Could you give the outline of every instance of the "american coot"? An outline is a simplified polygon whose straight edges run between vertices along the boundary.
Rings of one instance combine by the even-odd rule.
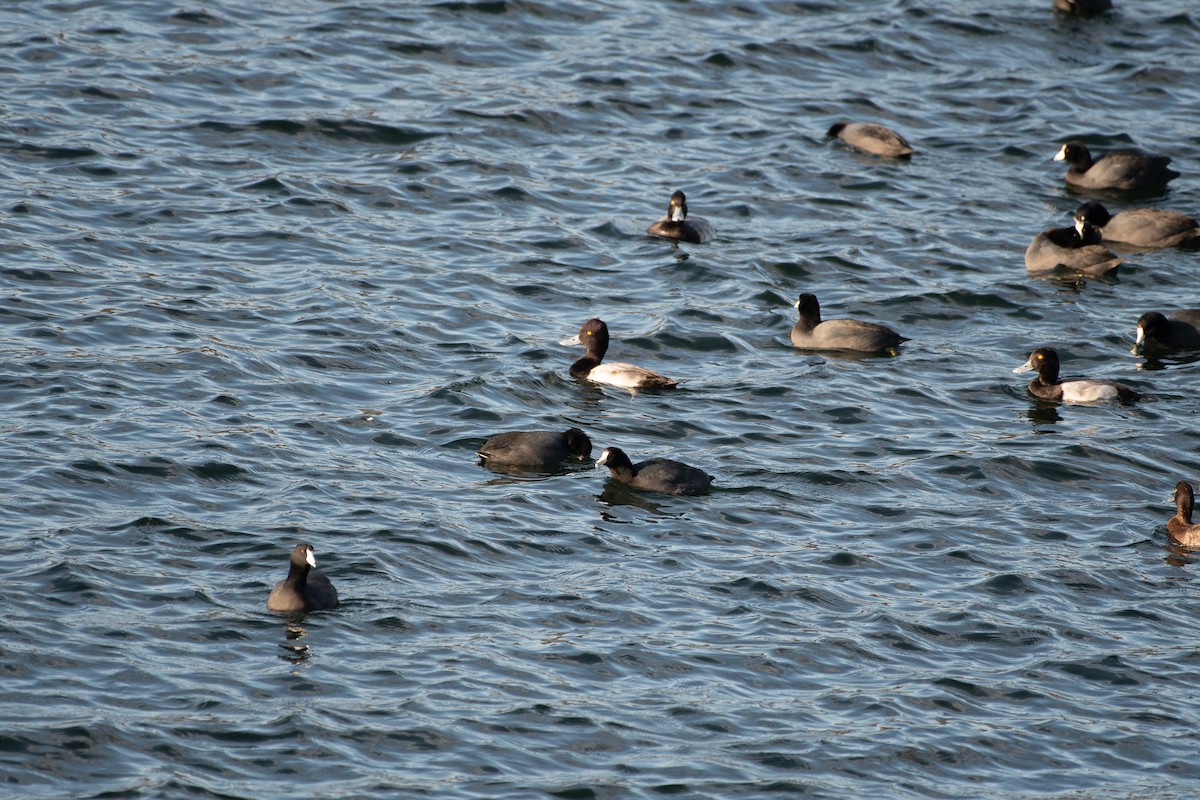
[[[1074,215],[1077,225],[1081,220],[1099,229],[1104,240],[1120,242],[1137,246],[1151,248],[1176,246],[1194,240],[1200,240],[1200,223],[1180,212],[1150,208],[1127,209],[1112,216],[1103,205],[1095,201],[1090,201],[1077,208]]]
[[[683,191],[675,191],[670,198],[667,214],[659,220],[649,226],[647,233],[655,236],[692,243],[704,243],[716,236],[713,226],[705,220],[698,218],[688,219],[686,196]]]
[[[1172,161],[1169,157],[1143,154],[1131,151],[1110,151],[1094,161],[1085,145],[1077,142],[1070,142],[1063,145],[1054,157],[1054,161],[1064,161],[1069,165],[1065,178],[1067,183],[1085,189],[1099,190],[1104,189],[1135,190],[1161,188],[1180,174],[1167,166]]]
[[[338,607],[338,596],[336,590],[327,577],[315,570],[316,563],[312,546],[306,543],[295,545],[291,552],[288,576],[277,583],[268,597],[267,606],[269,610],[280,612],[297,612],[332,609]]]
[[[1179,481],[1175,487],[1174,500],[1176,504],[1176,513],[1167,523],[1168,533],[1178,542],[1189,547],[1200,547],[1200,524],[1192,524],[1192,517],[1194,502],[1194,494],[1192,485],[1185,481]]]
[[[800,295],[795,305],[799,313],[799,319],[792,328],[790,336],[792,345],[796,348],[814,350],[848,350],[870,352],[893,350],[907,339],[888,327],[873,323],[850,319],[838,319],[822,321],[819,303],[813,294],[805,293]]]
[[[855,148],[874,155],[896,158],[908,158],[914,153],[913,149],[902,136],[890,128],[874,123],[854,123],[838,122],[831,126],[826,134],[826,139],[838,139]]]
[[[571,457],[578,458],[590,457],[593,443],[580,428],[571,428],[564,432],[544,431],[530,431],[508,432],[492,436],[475,453],[488,464],[518,466],[530,466],[555,463]]]
[[[1056,10],[1083,16],[1095,15],[1111,9],[1112,5],[1111,0],[1053,0],[1053,5]]]
[[[1077,221],[1076,226],[1071,228],[1050,228],[1039,234],[1031,241],[1025,253],[1025,262],[1028,272],[1045,272],[1059,270],[1092,277],[1106,275],[1115,271],[1121,262],[1120,258],[1101,244],[1101,233],[1097,228],[1085,222]]]
[[[1136,354],[1143,349],[1152,351],[1195,349],[1200,348],[1200,310],[1190,309],[1172,313],[1169,318],[1160,312],[1146,312],[1137,320],[1136,341],[1132,352]]]
[[[1124,385],[1098,380],[1085,380],[1059,381],[1060,362],[1055,350],[1048,348],[1040,348],[1033,351],[1025,364],[1014,369],[1014,373],[1036,371],[1039,376],[1028,384],[1028,392],[1037,399],[1068,403],[1086,403],[1115,400],[1128,403],[1138,401],[1141,396],[1138,392]]]
[[[632,364],[618,362],[601,364],[609,346],[609,333],[606,323],[594,317],[584,322],[576,337],[565,340],[561,344],[583,344],[586,353],[571,366],[570,373],[573,377],[582,378],[631,390],[669,388],[676,386],[677,382],[652,371]]]
[[[699,469],[674,460],[658,458],[643,461],[635,465],[621,449],[614,447],[607,447],[596,462],[596,467],[607,466],[610,470],[613,478],[633,488],[679,495],[697,495],[707,491],[714,478]]]

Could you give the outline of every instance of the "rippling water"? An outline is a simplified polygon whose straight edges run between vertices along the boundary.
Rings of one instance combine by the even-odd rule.
[[[1051,158],[1065,138],[1169,153],[1184,176],[1143,203],[1200,214],[1200,21],[1188,4],[1146,0],[1086,22],[1054,15],[1046,2],[466,3],[213,2],[200,5],[88,2],[10,4],[0,42],[3,451],[0,773],[6,797],[764,797],[1193,797],[1198,778],[1197,558],[1166,540],[1174,482],[1199,478],[1195,354],[1148,362],[1128,352],[1140,313],[1195,306],[1196,252],[1135,251],[1114,280],[1033,280],[1022,265],[1026,243],[1080,204]],[[488,472],[471,452],[496,431],[574,426],[636,457],[676,456],[718,476],[711,495],[683,499],[629,492],[586,463],[547,472]],[[799,292],[816,292],[827,315],[881,320],[912,338],[895,358],[795,353],[787,338]],[[636,395],[571,380],[565,338],[591,315],[609,321],[613,357],[643,363],[681,381],[676,392]],[[1040,344],[1058,347],[1067,373],[1118,379],[1153,395],[1137,407],[1035,404],[1012,369]],[[308,540],[344,600],[340,610],[287,619],[264,609],[295,542]],[[903,131],[919,152],[909,164],[879,160],[822,141],[830,123],[873,118]],[[642,235],[676,187],[719,232],[711,245],[677,247]]]

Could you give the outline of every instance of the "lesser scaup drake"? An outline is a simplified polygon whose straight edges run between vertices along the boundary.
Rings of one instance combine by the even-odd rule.
[[[1137,320],[1136,341],[1133,350],[1135,354],[1144,349],[1153,351],[1195,349],[1200,348],[1200,310],[1190,309],[1172,313],[1169,317],[1159,312],[1146,312]]]
[[[1191,523],[1194,504],[1194,494],[1192,485],[1185,481],[1179,481],[1176,486],[1174,494],[1174,500],[1176,504],[1176,514],[1167,522],[1167,529],[1172,538],[1187,547],[1200,547],[1200,524]]]
[[[698,218],[689,219],[685,193],[681,191],[675,191],[670,198],[667,214],[659,220],[649,226],[647,233],[655,236],[692,243],[704,243],[716,236],[713,226],[705,220]]]
[[[570,373],[573,377],[582,378],[631,390],[669,388],[676,386],[677,382],[653,371],[628,363],[617,362],[601,363],[607,351],[609,343],[609,333],[606,323],[595,317],[584,322],[577,336],[564,340],[561,344],[582,344],[586,353],[571,366]]]
[[[267,609],[278,612],[297,612],[332,609],[338,606],[337,591],[326,576],[315,570],[316,564],[312,546],[303,542],[295,546],[291,552],[287,577],[276,584],[267,599]]]
[[[913,149],[905,139],[895,131],[882,125],[874,123],[838,122],[831,126],[826,133],[826,139],[838,139],[855,148],[868,153],[885,157],[898,158],[908,158],[914,153]]]
[[[1036,371],[1039,376],[1028,384],[1028,392],[1036,398],[1048,401],[1070,403],[1086,403],[1116,400],[1127,403],[1135,402],[1142,397],[1138,392],[1126,386],[1111,382],[1095,380],[1076,380],[1059,382],[1060,363],[1056,351],[1050,348],[1038,348],[1032,352],[1026,363],[1014,369],[1014,373]]]
[[[1143,154],[1132,151],[1110,151],[1094,161],[1086,146],[1078,142],[1070,142],[1063,145],[1052,160],[1065,162],[1069,165],[1065,178],[1067,183],[1085,189],[1100,190],[1104,189],[1135,190],[1161,188],[1180,174],[1167,166],[1172,161],[1169,157]]]
[[[893,350],[907,339],[888,327],[879,324],[850,319],[837,319],[822,321],[819,303],[814,294],[805,293],[800,295],[795,304],[799,316],[790,333],[791,344],[796,348],[812,350],[849,350],[865,352],[875,352]]]
[[[590,458],[593,443],[580,428],[571,428],[564,432],[546,431],[522,431],[501,433],[486,440],[476,453],[481,459],[490,464],[514,466],[532,466],[559,462],[569,458]]]
[[[1084,221],[1077,221],[1075,227],[1050,228],[1035,236],[1025,251],[1025,262],[1028,272],[1043,272],[1061,269],[1070,272],[1093,277],[1111,274],[1122,263],[1120,257],[1100,244],[1102,237],[1098,229]]]
[[[1113,8],[1111,0],[1053,0],[1053,5],[1055,9],[1062,12],[1085,16],[1095,15]]]
[[[616,447],[607,447],[597,461],[596,466],[607,466],[614,479],[633,488],[679,495],[696,495],[705,492],[711,485],[713,477],[699,469],[675,460],[656,458],[643,461],[635,465],[623,451]]]
[[[1194,240],[1200,240],[1200,223],[1180,212],[1150,208],[1127,209],[1112,216],[1103,205],[1095,201],[1089,201],[1078,208],[1073,215],[1077,223],[1082,220],[1099,229],[1104,240],[1113,241],[1149,248],[1172,247]]]

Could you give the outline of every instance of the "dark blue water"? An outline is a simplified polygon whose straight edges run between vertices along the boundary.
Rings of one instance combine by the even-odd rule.
[[[1066,139],[1167,153],[1184,176],[1136,202],[1200,214],[1200,19],[1188,4],[1143,0],[1088,22],[1054,15],[1046,2],[538,3],[92,3],[10,3],[0,35],[0,403],[0,548],[0,795],[17,798],[504,797],[1190,798],[1200,779],[1197,557],[1166,539],[1174,482],[1199,479],[1195,353],[1151,361],[1129,353],[1140,313],[1197,306],[1195,251],[1136,251],[1112,280],[1031,279],[1021,256],[1037,231],[1067,222],[1080,201],[1051,157]],[[631,492],[586,463],[515,474],[482,469],[472,450],[496,431],[575,426],[637,458],[674,456],[718,476],[714,492],[694,499]],[[787,342],[797,294],[818,294],[826,314],[884,321],[911,339],[895,358],[794,352]],[[1117,379],[1152,395],[1139,406],[1037,404],[1011,370],[1042,344],[1058,348],[1068,374]],[[570,378],[575,351],[558,343],[594,315],[610,324],[613,358],[645,364],[681,381],[675,392],[636,395]],[[296,542],[309,541],[343,598],[340,610],[289,618],[267,613],[264,600]],[[822,139],[837,119],[874,119],[903,131],[919,153],[907,164],[859,155]],[[710,245],[675,247],[642,234],[676,188],[719,233]]]

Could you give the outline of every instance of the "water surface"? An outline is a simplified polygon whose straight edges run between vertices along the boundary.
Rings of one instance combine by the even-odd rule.
[[[1175,481],[1198,478],[1194,353],[1150,361],[1129,354],[1139,314],[1195,306],[1196,252],[1136,251],[1113,280],[1031,279],[1023,267],[1024,246],[1083,202],[1050,159],[1065,139],[1167,153],[1184,175],[1162,194],[1103,200],[1200,213],[1199,22],[1176,2],[1146,0],[1086,22],[1054,15],[1042,2],[538,3],[214,3],[198,6],[84,2],[13,5],[1,41],[0,183],[3,614],[0,618],[0,774],[10,797],[680,797],[1191,797],[1197,784],[1196,558],[1165,537]],[[718,476],[712,494],[688,499],[631,492],[585,462],[540,472],[492,472],[477,465],[472,449],[496,431],[576,426],[637,458],[674,456]],[[896,357],[800,353],[787,344],[797,294],[818,294],[826,315],[884,321],[911,339]],[[1153,396],[1140,406],[1057,406],[1033,402],[1013,369],[1042,344],[1058,348],[1067,374],[1118,379]],[[566,369],[578,353],[557,343],[594,315],[610,324],[613,358],[645,364],[681,381],[674,392],[636,395],[571,379]],[[340,610],[287,619],[264,609],[295,542],[308,541],[344,600]],[[856,154],[822,138],[837,119],[874,119],[904,132],[919,153],[907,164]],[[678,247],[643,235],[676,188],[719,232],[713,244]]]

